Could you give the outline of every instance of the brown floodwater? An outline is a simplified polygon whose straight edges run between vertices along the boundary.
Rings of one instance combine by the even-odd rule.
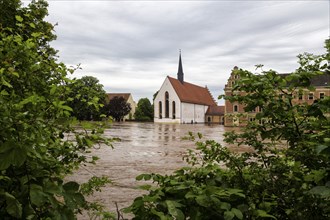
[[[137,186],[145,184],[145,181],[136,181],[135,177],[143,173],[151,173],[168,174],[181,167],[187,165],[181,158],[186,154],[187,150],[195,148],[194,142],[186,140],[182,140],[182,137],[187,136],[189,132],[197,133],[198,132],[203,134],[204,139],[211,139],[223,144],[223,134],[227,131],[234,129],[220,125],[188,124],[164,124],[127,122],[125,123],[116,123],[112,124],[111,128],[105,130],[104,135],[108,137],[116,137],[122,140],[113,144],[113,149],[106,146],[101,146],[101,148],[93,150],[92,154],[100,158],[95,165],[89,165],[82,167],[78,170],[68,179],[77,181],[81,183],[86,181],[93,176],[108,176],[114,183],[103,188],[101,192],[97,192],[87,199],[93,201],[97,201],[103,204],[108,210],[115,211],[116,209],[115,203],[117,203],[119,209],[129,206],[136,197],[141,195],[146,192],[138,189]],[[78,219],[89,219],[86,213]],[[244,151],[244,149],[234,149],[238,151]]]

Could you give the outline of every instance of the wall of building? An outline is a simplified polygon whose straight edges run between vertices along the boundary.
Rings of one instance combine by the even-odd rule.
[[[224,122],[224,116],[214,115],[207,115],[206,113],[205,118],[205,123],[212,124],[222,124],[223,126]]]
[[[181,121],[181,111],[180,106],[181,108],[180,100],[175,91],[168,78],[166,78],[156,96],[154,102],[154,122],[159,123],[180,123]],[[165,114],[165,93],[168,92],[169,96],[169,117],[167,118]],[[159,106],[159,102],[160,102],[162,103],[161,116],[161,118],[159,113],[160,112]],[[175,114],[173,114],[173,100],[175,103]]]
[[[249,112],[244,112],[244,105],[236,102],[231,103],[231,102],[225,99],[225,126],[244,126],[250,121],[255,120],[255,115],[263,110],[261,108],[257,108],[253,111]],[[299,104],[306,103],[310,105],[314,103],[314,101],[323,97],[330,96],[330,89],[326,87],[315,87],[315,91],[310,91],[306,89],[300,94],[294,94],[293,100],[293,104]],[[232,92],[233,85],[235,84],[235,81],[239,79],[239,75],[235,74],[235,68],[231,74],[224,89],[226,97],[227,96],[235,95]],[[239,95],[243,96],[246,94],[239,91]]]
[[[187,103],[182,103],[181,108],[182,106],[182,119],[181,123],[205,123],[205,114],[208,108],[208,106],[195,104]]]
[[[134,115],[136,110],[137,105],[135,101],[133,99],[132,95],[130,95],[127,101],[127,103],[129,103],[131,107],[131,110],[129,114],[124,117],[124,121],[127,120],[129,120],[134,119]]]

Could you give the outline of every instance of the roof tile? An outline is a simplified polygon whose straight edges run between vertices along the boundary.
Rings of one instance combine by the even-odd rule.
[[[197,104],[212,106],[217,105],[212,96],[210,92],[207,88],[202,87],[186,82],[181,83],[180,81],[174,78],[168,76],[168,78],[174,89],[182,102]]]

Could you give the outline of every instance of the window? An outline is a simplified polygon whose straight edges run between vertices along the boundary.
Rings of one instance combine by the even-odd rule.
[[[165,118],[169,118],[169,94],[166,90],[165,95]]]
[[[262,112],[262,108],[263,107],[259,106],[259,112]]]
[[[321,93],[319,93],[319,99],[324,99],[325,95],[323,92]]]
[[[234,105],[234,112],[238,112],[238,106],[236,105]]]
[[[172,104],[172,114],[174,120],[176,117],[176,110],[175,101],[173,101]]]
[[[163,102],[159,101],[159,118],[162,119],[162,103]]]
[[[314,94],[313,93],[309,93],[308,95],[308,99],[311,100],[315,99],[314,98]]]
[[[301,100],[303,100],[303,94],[301,93],[298,94],[298,99]]]

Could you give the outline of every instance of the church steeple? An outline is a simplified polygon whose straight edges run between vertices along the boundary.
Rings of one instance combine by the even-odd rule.
[[[177,76],[177,78],[182,84],[184,81],[184,76],[182,64],[181,57],[181,51],[180,49],[179,60],[179,64]]]

